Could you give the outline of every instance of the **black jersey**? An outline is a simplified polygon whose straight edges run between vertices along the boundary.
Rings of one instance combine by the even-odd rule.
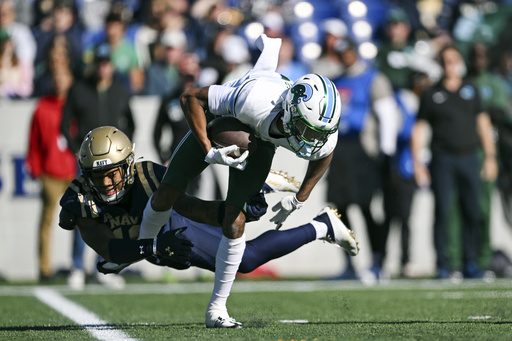
[[[441,82],[424,91],[421,100],[417,120],[422,119],[428,121],[432,129],[432,133],[431,148],[457,153],[470,153],[475,151],[478,145],[478,138],[476,124],[476,116],[483,111],[478,91],[475,86],[463,80],[461,87],[455,92],[450,92],[443,86]]]

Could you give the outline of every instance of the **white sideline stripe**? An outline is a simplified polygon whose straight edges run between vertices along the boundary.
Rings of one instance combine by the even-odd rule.
[[[110,341],[118,340],[131,341],[136,341],[137,339],[132,338],[123,332],[109,327],[107,322],[101,319],[96,315],[77,304],[67,299],[52,289],[46,288],[34,288],[34,294],[38,299],[69,319],[82,326],[94,337],[99,340]]]
[[[477,290],[467,294],[477,299],[486,292],[485,298],[512,298],[512,282],[508,279],[498,279],[490,285],[477,280],[469,280],[456,285],[447,281],[433,280],[407,280],[395,279],[386,284],[378,284],[374,286],[366,286],[358,281],[280,281],[235,281],[232,293],[243,292],[296,292],[329,291],[374,290],[378,291],[385,290],[418,290],[427,291],[440,292],[444,290],[462,289]],[[100,284],[87,284],[83,291],[73,291],[66,285],[53,285],[48,287],[62,294],[69,295],[102,295],[175,294],[210,293],[214,282],[202,283],[193,282],[189,283],[181,283],[165,284],[159,283],[127,284],[123,290],[112,289]],[[16,285],[4,286],[0,285],[0,296],[33,296],[34,286]]]

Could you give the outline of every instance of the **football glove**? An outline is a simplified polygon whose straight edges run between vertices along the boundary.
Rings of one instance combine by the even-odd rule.
[[[250,222],[257,221],[267,212],[268,205],[262,192],[258,195],[250,199],[246,206],[246,222]]]
[[[156,255],[163,258],[169,258],[174,260],[179,263],[186,264],[190,266],[190,255],[192,248],[195,245],[190,241],[183,238],[179,238],[178,235],[182,233],[187,227],[183,227],[178,229],[166,232],[156,237]]]
[[[239,170],[244,170],[246,165],[246,160],[249,154],[249,151],[245,151],[242,155],[237,158],[236,159],[227,155],[239,149],[239,147],[235,145],[231,145],[223,148],[218,148],[212,147],[209,151],[205,158],[205,162],[212,164],[217,164],[226,165],[235,168]]]
[[[98,261],[96,265],[98,272],[105,274],[119,274],[119,272],[128,266],[132,264],[133,263],[126,263],[118,264],[113,262],[109,262],[104,259],[101,257]]]
[[[282,225],[289,215],[294,211],[301,208],[304,204],[304,202],[300,202],[295,195],[290,195],[282,198],[282,200],[272,207],[272,212],[278,212],[274,217],[270,219],[270,222],[274,222],[276,225],[276,230],[280,229]]]

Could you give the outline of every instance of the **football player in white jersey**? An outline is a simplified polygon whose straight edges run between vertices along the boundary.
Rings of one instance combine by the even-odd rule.
[[[149,161],[135,162],[133,145],[126,135],[114,127],[104,126],[92,130],[83,141],[79,154],[79,163],[82,174],[73,180],[61,199],[60,227],[73,231],[77,226],[85,242],[103,258],[97,265],[98,270],[104,274],[117,273],[134,262],[144,259],[154,264],[181,270],[192,266],[215,271],[215,257],[222,234],[219,223],[213,226],[193,221],[179,214],[180,205],[189,205],[200,199],[189,197],[181,200],[156,238],[138,239],[144,207],[164,176],[166,167]],[[352,234],[329,208],[325,208],[310,222],[297,227],[279,231],[271,229],[249,241],[238,271],[247,274],[270,260],[283,256],[312,241],[320,239],[342,247],[352,256],[359,250]],[[277,192],[297,192],[300,186],[299,182],[282,172],[271,171],[259,195],[252,199],[247,206],[247,219],[257,221],[268,209],[263,194]],[[223,204],[220,200],[212,214],[217,216]]]
[[[172,207],[177,203],[185,192],[188,184],[210,164],[220,164],[229,166],[229,184],[222,224],[223,236],[218,247],[214,288],[206,313],[206,327],[235,328],[242,325],[228,315],[226,303],[245,249],[246,203],[260,191],[270,169],[276,148],[283,147],[295,153],[298,157],[310,161],[299,192],[285,197],[271,209],[277,214],[270,220],[279,228],[290,214],[304,205],[310,194],[329,166],[336,143],[341,104],[339,94],[331,81],[325,77],[317,74],[307,74],[293,83],[276,71],[281,39],[260,35],[255,44],[262,51],[253,69],[241,78],[220,86],[216,85],[189,90],[181,96],[181,105],[191,131],[182,141],[169,163],[165,177],[145,209],[140,232],[141,238],[153,238],[170,216]],[[207,136],[206,126],[210,120],[223,115],[234,116],[252,128],[257,138],[257,149],[249,154],[248,150],[236,159],[227,155],[239,147],[214,148]],[[192,205],[186,216],[192,217],[202,212]]]

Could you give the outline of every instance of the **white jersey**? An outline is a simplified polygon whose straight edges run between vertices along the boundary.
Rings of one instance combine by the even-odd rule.
[[[209,109],[212,114],[220,116],[233,116],[252,128],[256,136],[263,140],[293,151],[285,137],[279,138],[272,137],[269,132],[271,124],[282,109],[282,101],[285,97],[288,90],[293,86],[292,82],[276,72],[278,54],[282,39],[272,39],[262,35],[262,42],[263,46],[261,55],[254,68],[240,78],[223,85],[212,85],[209,89],[208,99]],[[334,149],[337,142],[338,134],[331,134],[323,147],[316,153],[308,157],[297,156],[310,160],[322,159],[329,155]]]

